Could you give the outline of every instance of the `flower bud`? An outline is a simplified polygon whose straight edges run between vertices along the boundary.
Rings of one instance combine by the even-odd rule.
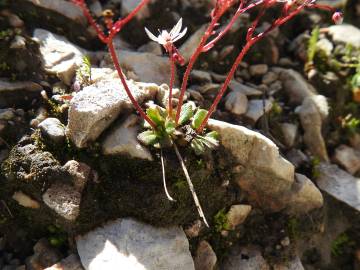
[[[335,24],[342,24],[343,20],[343,16],[342,12],[336,11],[338,12],[335,12],[332,16],[332,20],[333,20]]]

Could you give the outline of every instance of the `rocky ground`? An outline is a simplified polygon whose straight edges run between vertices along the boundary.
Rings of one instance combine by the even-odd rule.
[[[142,128],[140,120],[126,95],[105,48],[97,39],[79,8],[64,0],[0,0],[0,269],[9,270],[152,269],[240,270],[360,269],[360,0],[322,1],[345,10],[345,24],[332,26],[328,14],[310,10],[303,13],[256,45],[241,64],[224,98],[207,126],[220,134],[220,147],[204,156],[197,156],[187,147],[180,148],[210,226],[206,228],[200,220],[175,153],[170,149],[164,149],[168,190],[176,202],[169,201],[164,193],[159,150],[143,146],[136,138]],[[169,61],[159,44],[149,41],[143,29],[171,28],[182,16],[189,32],[178,44],[180,52],[188,60],[206,27],[210,6],[207,0],[153,0],[116,38],[116,49],[135,99],[145,107],[154,103],[164,106],[168,97]],[[253,16],[245,13],[232,28],[229,35],[199,60],[191,75],[185,99],[207,109],[225,78],[226,73],[243,44],[243,36]],[[124,16],[132,10],[136,1],[124,0],[88,0],[92,13],[100,17],[103,9],[112,9],[116,16]],[[178,67],[175,83],[178,88],[185,68]],[[270,10],[260,26],[265,28],[275,11]],[[175,98],[180,94],[175,88]]]

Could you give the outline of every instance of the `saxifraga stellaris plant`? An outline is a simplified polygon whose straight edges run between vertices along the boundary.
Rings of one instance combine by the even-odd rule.
[[[104,33],[91,15],[84,0],[71,0],[80,7],[91,25],[96,31],[100,40],[107,45],[115,68],[127,94],[133,105],[145,122],[145,131],[139,134],[138,139],[146,145],[151,145],[160,149],[163,173],[164,189],[169,200],[173,200],[166,189],[164,164],[161,148],[173,146],[182,167],[194,199],[197,209],[205,224],[208,225],[183,160],[176,143],[188,143],[196,154],[203,154],[206,150],[215,148],[218,144],[217,132],[210,132],[205,129],[208,121],[225,93],[239,65],[252,46],[261,40],[276,28],[284,24],[305,9],[319,9],[333,12],[332,19],[337,24],[341,23],[343,18],[342,13],[329,6],[317,4],[315,0],[212,0],[214,6],[210,15],[210,22],[201,38],[200,42],[189,60],[181,83],[179,100],[175,109],[173,102],[173,92],[176,64],[184,65],[184,60],[174,43],[185,35],[187,29],[182,30],[182,18],[169,33],[165,29],[156,37],[148,29],[144,29],[149,37],[163,46],[169,56],[170,66],[169,95],[167,109],[156,105],[150,106],[145,113],[133,96],[127,84],[119,63],[113,44],[113,38],[136,14],[143,7],[151,0],[142,0],[138,5],[129,15],[114,22],[112,12],[108,11],[103,15],[108,34]],[[248,28],[245,43],[230,69],[221,87],[208,111],[197,107],[191,102],[184,104],[184,98],[190,74],[199,56],[211,50],[217,42],[223,38],[229,31],[241,14],[257,8],[257,15]],[[265,30],[259,31],[258,24],[268,10],[277,6],[281,11],[279,17],[274,19]],[[238,6],[227,25],[223,27],[221,31],[216,31],[220,20],[237,2]]]

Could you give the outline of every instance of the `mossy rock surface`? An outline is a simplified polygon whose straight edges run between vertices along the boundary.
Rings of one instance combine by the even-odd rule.
[[[13,148],[8,158],[2,165],[2,175],[0,193],[14,213],[16,223],[29,226],[41,231],[51,224],[60,225],[63,229],[72,234],[83,233],[109,220],[121,217],[133,217],[153,225],[162,226],[187,224],[199,218],[195,205],[179,163],[172,149],[165,151],[167,185],[170,193],[177,202],[171,202],[166,198],[163,187],[160,159],[155,155],[155,161],[144,161],[123,156],[107,157],[99,155],[92,156],[76,152],[77,160],[85,162],[95,170],[99,176],[97,181],[89,180],[82,194],[80,215],[75,222],[69,222],[56,214],[42,202],[42,195],[51,184],[58,182],[71,184],[71,177],[61,166],[59,161],[49,152],[45,151],[47,145],[41,145],[38,140],[36,147],[33,139],[25,139]],[[220,169],[219,158],[225,154],[219,151],[201,159],[187,149],[179,149],[182,153],[194,184],[197,193],[208,221],[212,223],[213,217],[219,210],[232,204],[236,196],[236,189],[223,183],[231,181],[231,176],[224,167]],[[18,205],[10,196],[19,189],[34,199],[41,203],[41,208],[36,210],[24,208]],[[71,152],[63,151],[62,164],[69,158],[63,158]]]

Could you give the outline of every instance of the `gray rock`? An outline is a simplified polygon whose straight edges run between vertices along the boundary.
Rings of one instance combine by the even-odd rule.
[[[202,25],[197,31],[192,34],[180,48],[179,50],[181,55],[183,56],[185,60],[185,64],[188,63],[189,60],[192,54],[193,54],[200,43],[202,37],[207,27],[207,25]]]
[[[45,136],[51,140],[56,143],[60,143],[64,142],[66,137],[65,130],[65,126],[56,118],[48,118],[43,121],[38,126],[43,134]]]
[[[229,90],[239,92],[247,96],[260,96],[263,94],[262,91],[249,86],[245,85],[234,80],[232,80],[229,85]]]
[[[210,73],[206,71],[201,70],[197,70],[195,69],[191,71],[190,78],[192,83],[211,83],[212,81],[212,79]]]
[[[0,80],[0,108],[16,107],[31,103],[32,99],[39,98],[42,88],[39,84],[33,82],[27,81],[7,82],[9,81]]]
[[[285,145],[288,147],[292,147],[294,144],[297,136],[298,130],[298,129],[297,125],[290,123],[281,123],[280,126],[283,136]]]
[[[304,270],[304,268],[300,259],[297,255],[296,257],[286,262],[282,263],[276,264],[273,266],[273,270]]]
[[[272,71],[267,72],[263,77],[262,80],[263,85],[264,84],[269,85],[276,81],[278,78],[279,77],[278,74]]]
[[[121,2],[121,16],[124,17],[126,16],[137,7],[141,0],[117,0],[112,2]],[[139,20],[143,20],[149,17],[150,15],[150,11],[148,5],[146,5],[140,9],[138,13],[136,13],[135,18],[137,18]]]
[[[348,24],[343,24],[339,25],[333,25],[329,27],[329,31],[328,32],[332,39],[335,43],[350,44],[354,47],[356,48],[360,48],[360,29],[352,25]]]
[[[79,258],[78,255],[72,254],[67,257],[63,259],[59,262],[50,267],[49,267],[44,270],[82,270],[84,269],[82,266]]]
[[[272,106],[272,101],[268,100],[262,101],[264,100],[256,99],[252,99],[254,100],[250,100],[248,104],[248,108],[246,112],[245,117],[246,117],[252,121],[254,123],[256,123],[260,117],[261,117],[266,113],[267,113],[271,110]]]
[[[344,167],[349,173],[354,175],[356,172],[360,170],[360,151],[358,151],[346,145],[340,145],[340,146],[336,148],[335,153],[333,158],[336,163]]]
[[[317,49],[321,50],[322,51],[328,56],[330,56],[334,48],[334,46],[328,39],[324,38],[322,39],[320,39],[316,44]]]
[[[302,151],[298,149],[293,148],[286,154],[286,158],[296,167],[294,168],[298,168],[302,165],[307,162],[309,162],[309,159],[307,155],[302,152]]]
[[[129,98],[128,98],[122,85],[119,79],[113,79],[115,80],[104,81],[100,81],[90,86],[86,87],[75,95],[71,101],[69,112],[67,130],[67,135],[76,146],[80,148],[85,147],[88,142],[96,140],[101,133],[125,110],[133,108]],[[128,81],[129,88],[132,92],[134,97],[140,104],[146,100],[154,98],[158,88],[156,84],[136,83],[132,81]]]
[[[55,34],[43,29],[35,29],[33,36],[40,41],[40,50],[43,60],[45,70],[50,74],[56,75],[59,79],[65,83],[65,84],[70,85],[75,75],[76,71],[82,63],[83,56],[89,54],[89,53],[77,46],[69,42],[65,37]]]
[[[161,46],[160,44],[154,41],[151,41],[147,43],[138,48],[137,52],[150,53],[151,53],[158,56],[162,56],[163,55],[162,51]]]
[[[287,205],[287,198],[283,195],[287,193],[291,190],[294,180],[294,166],[289,162],[280,156],[277,146],[270,140],[264,136],[258,133],[241,126],[234,125],[211,119],[208,125],[210,129],[215,130],[219,133],[221,143],[231,158],[231,162],[234,164],[233,168],[234,180],[242,189],[248,193],[251,199],[256,201],[261,207],[275,211],[282,209]]]
[[[155,83],[159,85],[165,83],[169,84],[170,72],[170,64],[168,58],[155,55],[156,54],[150,53],[135,52],[124,50],[117,50],[117,54],[120,60],[120,64],[123,69],[124,73],[128,75],[131,73],[131,77],[136,81]],[[113,64],[110,55],[107,54],[104,59],[107,66],[113,67]],[[175,73],[175,85],[177,85],[179,79]]]
[[[245,221],[247,217],[250,213],[252,209],[253,208],[249,205],[232,205],[230,208],[230,209],[226,215],[227,219],[227,224],[229,225],[229,229],[233,230],[234,229]]]
[[[43,238],[37,242],[33,248],[35,254],[31,256],[26,259],[26,269],[31,270],[35,270],[44,269],[51,266],[52,265],[61,260],[61,255],[57,249],[51,246],[47,239]]]
[[[48,10],[49,13],[53,12],[54,13],[60,14],[64,16],[72,21],[85,25],[87,24],[86,18],[84,17],[82,12],[80,8],[74,4],[68,1],[62,0],[55,1],[51,0],[25,0],[25,2],[29,2],[38,7],[41,8]]]
[[[248,107],[248,101],[247,96],[240,92],[236,91],[231,91],[225,98],[225,109],[236,115],[241,115],[245,113],[247,111]]]
[[[312,96],[316,94],[315,88],[311,85],[303,78],[301,74],[292,69],[276,68],[271,69],[280,75],[280,79],[282,82],[283,88],[287,94],[291,103],[297,104],[301,104],[306,97]]]
[[[15,113],[13,109],[0,109],[0,120],[4,120],[6,121],[13,120],[15,116]]]
[[[317,209],[323,206],[324,201],[321,193],[312,181],[305,176],[300,174],[295,174],[295,181],[291,191],[291,193],[286,212],[292,215],[299,215],[307,213],[313,209]]]
[[[328,112],[327,103],[325,97],[320,95],[315,96],[304,98],[303,104],[296,110],[299,115],[304,132],[304,140],[309,150],[312,153],[319,158],[324,161],[328,161],[329,159],[324,139],[321,132],[323,120],[326,118]]]
[[[68,172],[71,175],[75,189],[79,191],[80,192],[83,190],[91,175],[92,170],[91,169],[87,164],[73,160],[69,160],[62,168]]]
[[[164,269],[190,270],[194,269],[194,264],[189,249],[188,241],[184,233],[180,227],[157,228],[128,218],[126,219],[118,219],[92,231],[83,236],[79,236],[76,240],[77,248],[82,264],[86,270],[99,270],[97,269],[118,270],[120,265],[123,269],[131,270],[157,270]]]
[[[66,184],[55,183],[44,193],[42,197],[45,204],[59,215],[67,220],[71,221],[75,221],[78,216],[80,211],[81,193],[75,189],[71,186]]]
[[[360,178],[354,177],[345,171],[338,168],[338,166],[329,164],[322,164],[317,168],[320,174],[317,180],[317,183],[321,190],[325,191],[327,193],[338,200],[359,211],[360,211]]]
[[[199,244],[197,248],[194,260],[195,268],[197,270],[212,270],[216,269],[217,257],[215,253],[210,245],[207,241],[203,240]]]
[[[219,269],[224,270],[270,270],[269,266],[261,254],[258,247],[251,246],[241,247],[232,248],[228,257],[224,259],[224,261]]]
[[[268,65],[266,64],[259,64],[255,65],[252,65],[249,67],[249,71],[251,76],[257,77],[265,75],[268,71]]]
[[[153,160],[152,156],[150,152],[146,147],[142,146],[138,140],[137,141],[137,136],[139,133],[140,126],[138,124],[138,117],[135,115],[130,115],[121,123],[112,129],[108,135],[104,140],[102,144],[102,148],[103,154],[108,155],[127,155],[134,158],[138,158],[142,159]]]

